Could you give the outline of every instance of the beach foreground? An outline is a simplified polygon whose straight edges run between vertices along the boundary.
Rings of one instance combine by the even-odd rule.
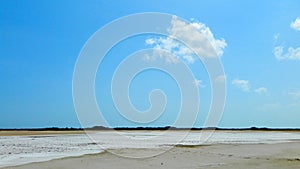
[[[92,155],[86,155],[79,157],[71,157],[44,162],[36,163],[13,167],[7,167],[6,169],[75,169],[94,169],[98,168],[105,169],[136,169],[161,168],[180,169],[184,168],[197,169],[207,169],[212,168],[216,169],[220,168],[225,169],[262,169],[298,169],[300,165],[300,142],[291,142],[289,143],[265,144],[222,144],[197,146],[181,145],[177,146],[162,154],[149,158],[139,158],[135,159],[131,158],[126,158],[115,155],[110,151],[120,154],[135,154],[138,156],[148,151],[159,151],[159,149],[146,149],[142,148],[138,149],[118,149]]]

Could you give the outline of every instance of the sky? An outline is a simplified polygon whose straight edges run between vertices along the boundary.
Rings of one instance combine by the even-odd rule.
[[[189,67],[196,79],[192,82],[199,92],[199,100],[186,100],[200,105],[194,126],[199,127],[203,126],[211,106],[212,90],[210,78],[204,65],[201,60],[181,43],[171,39],[172,33],[182,31],[183,26],[189,29],[191,25],[210,41],[215,50],[216,57],[221,60],[224,70],[226,85],[226,99],[224,111],[218,127],[247,127],[256,126],[261,127],[300,128],[300,2],[296,0],[261,1],[221,0],[204,1],[192,0],[175,2],[170,0],[158,1],[102,1],[51,0],[40,1],[36,0],[18,1],[1,0],[0,5],[0,128],[70,127],[80,127],[81,123],[77,116],[73,103],[72,86],[73,75],[77,59],[83,47],[87,41],[95,32],[118,18],[136,13],[153,12],[167,13],[175,16],[168,30],[170,34],[166,36],[162,35],[146,34],[130,37],[120,42],[109,51],[99,66],[95,80],[95,94],[99,108],[110,126],[164,126],[174,124],[181,105],[180,88],[176,81],[165,72],[151,69],[138,73],[131,81],[129,89],[125,91],[136,110],[143,112],[149,109],[151,105],[149,101],[149,93],[154,89],[159,89],[164,92],[167,101],[163,114],[156,120],[148,124],[137,124],[123,117],[115,106],[111,91],[112,78],[119,65],[123,60],[136,51],[143,49],[161,49],[178,56],[174,57],[158,53],[144,58],[145,64],[160,58],[168,65],[174,66],[183,63]],[[187,20],[186,25],[181,25],[177,17]],[[188,31],[187,40],[192,39],[192,31]],[[138,21],[129,27],[139,26]],[[188,112],[184,118],[189,118]]]

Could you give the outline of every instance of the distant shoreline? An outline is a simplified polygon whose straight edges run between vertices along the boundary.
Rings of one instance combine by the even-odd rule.
[[[111,128],[97,127],[82,129],[84,128],[57,128],[53,127],[55,128],[33,128],[11,129],[0,129],[0,136],[23,136],[44,135],[64,135],[85,134],[88,132],[102,132],[123,131],[129,132],[132,131],[140,132],[163,131],[188,131],[195,132],[200,131],[198,132],[205,131],[211,131],[211,132],[215,131],[226,132],[226,131],[231,132],[300,132],[300,129],[290,129],[292,128],[286,129],[264,128],[194,128],[190,129],[186,128],[169,128],[163,127],[151,128],[147,127],[147,128],[142,127],[136,128]]]
[[[99,131],[104,130],[176,130],[193,130],[197,131],[206,130],[211,130],[230,131],[300,131],[300,128],[275,128],[259,127],[239,128],[220,128],[216,127],[196,128],[180,128],[165,126],[167,127],[123,127],[109,128],[101,126],[94,126],[96,127],[84,128],[76,128],[70,127],[62,128],[56,127],[36,128],[14,128],[10,129],[6,128],[0,128],[0,131],[84,131],[84,130],[88,131],[92,131],[99,130]]]

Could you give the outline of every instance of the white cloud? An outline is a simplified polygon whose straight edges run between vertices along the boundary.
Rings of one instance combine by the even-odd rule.
[[[296,18],[296,20],[290,24],[290,27],[296,30],[300,31],[300,18]]]
[[[152,38],[146,39],[146,45],[153,45],[154,49],[158,49],[167,51],[167,53],[170,53],[187,62],[188,63],[194,63],[197,58],[195,53],[202,57],[219,57],[223,55],[224,49],[227,45],[224,39],[215,39],[213,34],[210,30],[205,24],[197,22],[187,23],[178,19],[175,15],[172,19],[170,28],[168,30],[169,36],[165,38],[158,38],[154,39]],[[178,39],[184,43],[181,43],[173,39]]]
[[[260,87],[256,89],[255,88],[254,92],[260,94],[266,93],[268,91],[267,88],[263,87]]]
[[[224,83],[226,80],[226,76],[224,75],[220,75],[215,78],[215,82],[222,83]]]
[[[173,39],[169,37],[165,38],[160,38],[154,39],[152,38],[146,39],[146,44],[149,45],[154,45],[153,50],[154,48],[154,51],[151,60],[150,58],[148,59],[149,61],[158,59],[158,58],[167,60],[166,61],[166,62],[171,63],[178,63],[180,58],[188,62],[189,63],[194,63],[195,59],[192,51],[185,47],[181,44],[177,42]]]
[[[164,50],[154,49],[153,53],[151,55],[149,54],[145,54],[143,58],[142,58],[143,60],[148,62],[155,61],[158,59],[164,59],[166,63],[171,64],[175,64],[179,62],[179,58],[175,56]]]
[[[232,81],[232,85],[233,85],[241,89],[242,91],[247,92],[251,89],[250,88],[249,81],[245,80],[235,79]]]
[[[274,35],[274,40],[278,40],[278,39],[280,35],[281,34],[277,33]]]
[[[222,56],[223,54],[223,50],[227,45],[227,44],[224,39],[215,39],[214,36],[209,27],[202,23],[198,22],[187,23],[178,19],[177,17],[173,17],[169,31],[171,37],[175,37],[187,43],[195,52],[203,57],[211,57]]]
[[[251,89],[250,82],[247,80],[235,79],[232,81],[232,85],[233,85],[240,89],[244,92],[253,92],[259,94],[263,94],[268,92],[268,89],[266,87],[262,87],[256,88],[252,90],[249,89]]]
[[[147,45],[153,45],[155,42],[155,40],[151,38],[147,39],[145,40],[147,41],[145,41]]]
[[[184,55],[183,58],[184,59],[189,63],[191,64],[195,62],[195,58],[191,55]]]
[[[300,60],[300,47],[295,48],[293,47],[289,47],[287,51],[284,54],[284,46],[277,46],[273,49],[273,53],[277,60]],[[290,24],[290,27],[293,29],[300,31],[300,18],[297,18],[295,21]],[[274,39],[277,40],[279,36],[279,34],[275,34],[277,35],[274,35]]]
[[[283,51],[284,47],[282,46],[276,46],[273,50],[273,54],[275,55],[276,59],[281,60],[300,60],[300,47],[297,48],[289,47],[287,52],[285,53],[283,53]]]
[[[196,87],[200,87],[203,88],[206,86],[204,85],[202,80],[195,79],[193,83]]]
[[[300,98],[300,90],[296,91],[294,91],[287,93],[290,95],[296,98]]]
[[[280,36],[280,33],[276,33],[273,37],[274,38],[274,42],[275,44],[278,40]]]

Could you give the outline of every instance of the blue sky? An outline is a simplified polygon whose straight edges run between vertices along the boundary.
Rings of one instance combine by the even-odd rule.
[[[216,1],[200,1],[196,0],[176,2],[170,0],[160,1],[70,1],[11,1],[1,0],[0,5],[0,74],[1,78],[0,89],[0,128],[40,127],[53,126],[63,127],[70,126],[76,127],[80,126],[73,104],[72,95],[72,80],[75,63],[81,49],[90,36],[103,26],[120,17],[134,13],[149,12],[161,12],[176,15],[192,22],[204,24],[211,32],[216,40],[223,40],[227,44],[222,49],[221,58],[226,76],[227,90],[227,99],[220,127],[243,127],[256,126],[279,127],[300,127],[300,18],[300,2],[296,0],[266,1],[250,1],[246,2],[238,0]],[[111,77],[117,66],[126,56],[139,49],[154,47],[146,43],[147,39],[160,39],[154,35],[141,35],[124,40],[111,50],[101,64],[97,74],[95,91],[98,103],[104,115],[112,126],[136,126],[119,115],[113,104],[110,92]],[[165,113],[160,119],[149,125],[156,126],[169,125],[175,118],[177,109],[180,103],[178,86],[168,75],[158,71],[150,70],[140,74],[132,81],[129,92],[132,103],[138,110],[145,110],[149,107],[148,94],[152,89],[159,88],[168,96],[168,102]],[[199,59],[189,65],[197,79],[202,81],[199,86],[200,96],[200,113],[194,126],[202,126],[209,108],[211,96],[210,82],[207,74]]]

